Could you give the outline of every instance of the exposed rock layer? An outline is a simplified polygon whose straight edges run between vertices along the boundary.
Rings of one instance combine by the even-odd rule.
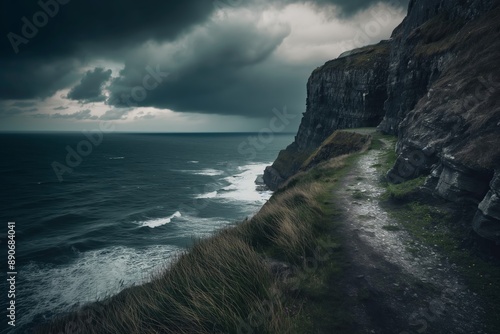
[[[289,177],[296,173],[304,162],[315,149],[337,129],[377,126],[384,116],[383,105],[386,98],[386,87],[389,50],[389,44],[386,40],[378,44],[358,49],[349,55],[328,62],[314,71],[308,81],[307,88],[308,93],[306,110],[294,142],[283,151],[273,165],[265,169],[264,181],[271,189],[275,190]]]
[[[499,179],[500,161],[500,71],[498,65],[500,58],[500,17],[499,0],[422,0],[417,2],[412,0],[409,5],[408,15],[394,31],[390,42],[355,50],[327,63],[313,72],[308,82],[307,108],[294,143],[282,152],[272,167],[266,169],[264,180],[271,189],[276,189],[285,180],[296,172],[311,153],[336,129],[378,125],[383,132],[398,135],[397,151],[400,156],[388,176],[391,181],[400,182],[422,175],[429,175],[426,185],[434,190],[435,195],[454,201],[470,203],[470,210],[477,211],[472,226],[479,235],[500,242],[500,183]]]
[[[497,64],[500,59],[500,43],[497,36],[500,31],[500,12],[498,1],[467,1],[468,8],[456,3],[456,8],[447,6],[448,1],[441,1],[442,7],[435,15],[417,27],[412,26],[413,14],[411,9],[409,16],[396,31],[394,41],[399,47],[399,52],[391,52],[391,62],[388,80],[388,99],[385,104],[385,117],[379,128],[386,132],[397,134],[399,138],[397,148],[399,156],[394,168],[388,174],[393,181],[400,182],[417,176],[430,174],[427,184],[438,197],[469,204],[472,211],[479,210],[472,225],[477,234],[492,240],[500,241],[500,221],[490,214],[500,209],[499,203],[492,194],[499,191],[497,184],[491,181],[495,170],[500,167],[500,73]],[[419,6],[419,10],[425,10],[425,6]]]

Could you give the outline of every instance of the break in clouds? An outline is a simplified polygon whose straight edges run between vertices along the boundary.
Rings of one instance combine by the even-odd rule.
[[[364,0],[326,0],[304,1],[282,0],[267,1],[255,0],[230,0],[222,1],[190,0],[175,2],[145,0],[138,4],[132,0],[112,1],[41,0],[31,3],[4,1],[2,5],[3,20],[0,65],[0,117],[6,119],[14,117],[34,118],[44,114],[70,122],[104,119],[139,121],[151,120],[163,111],[212,115],[232,115],[249,118],[267,118],[274,107],[286,106],[297,114],[304,111],[307,78],[313,69],[344,51],[386,38],[403,17],[407,6],[407,0],[370,1]]]

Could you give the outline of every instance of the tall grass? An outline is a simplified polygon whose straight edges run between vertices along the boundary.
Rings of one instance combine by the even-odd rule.
[[[85,307],[35,329],[33,333],[86,333],[90,334],[113,333],[147,334],[152,333],[235,333],[250,326],[255,333],[285,333],[289,331],[291,320],[284,310],[283,302],[275,293],[279,283],[264,261],[267,256],[297,264],[302,257],[312,251],[323,212],[316,199],[324,190],[324,186],[317,182],[307,182],[298,186],[287,189],[275,196],[251,219],[231,228],[226,229],[209,238],[197,241],[191,249],[178,257],[176,261],[146,284],[126,289],[117,295]],[[265,315],[265,321],[248,324],[248,316],[253,313],[262,314],[262,310],[271,303],[273,309]]]
[[[328,229],[325,225],[324,199],[330,196],[328,191],[338,178],[346,163],[347,157],[343,156],[319,164],[311,170],[300,172],[279,190],[272,197],[254,217],[235,226],[222,230],[209,238],[198,241],[146,284],[127,288],[117,295],[91,304],[35,328],[32,333],[39,334],[51,333],[119,334],[187,333],[193,334],[212,333],[285,333],[296,332],[300,311],[291,312],[287,304],[290,300],[285,295],[287,288],[279,276],[272,274],[269,264],[270,259],[283,261],[298,266],[316,249],[324,231]]]
[[[280,304],[272,294],[274,280],[259,254],[252,249],[249,244],[228,231],[223,231],[215,236],[198,242],[192,249],[179,257],[176,263],[145,285],[127,289],[104,302],[95,304],[50,324],[39,327],[34,333],[71,333],[67,328],[76,328],[82,333],[219,333],[236,332],[247,315],[262,307],[263,301]],[[283,326],[278,304],[275,312],[269,315],[269,321],[255,329],[259,332],[271,334],[278,323]]]
[[[275,196],[250,220],[243,223],[236,231],[242,239],[246,240],[256,249],[260,251],[267,251],[278,259],[295,262],[309,250],[312,249],[315,239],[316,225],[320,220],[323,213],[316,200],[317,196],[325,189],[318,183],[308,183],[303,185],[286,189]]]

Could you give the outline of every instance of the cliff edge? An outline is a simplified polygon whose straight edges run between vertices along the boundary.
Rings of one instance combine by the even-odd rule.
[[[384,115],[383,106],[386,96],[386,86],[389,62],[390,46],[389,41],[383,41],[378,44],[360,48],[327,63],[313,71],[307,83],[307,107],[294,142],[281,152],[272,166],[266,168],[264,175],[264,181],[270,189],[275,190],[287,179],[296,173],[314,150],[337,129],[365,127],[373,127],[379,124]]]
[[[294,142],[280,153],[274,164],[266,169],[264,179],[269,188],[276,189],[288,178],[295,173],[314,150],[337,129],[377,126],[382,132],[399,136],[396,148],[398,159],[387,175],[389,181],[399,183],[421,176],[428,176],[426,186],[435,195],[464,205],[464,219],[481,237],[500,242],[500,70],[497,65],[500,58],[500,0],[470,0],[466,1],[436,0],[410,1],[407,17],[394,31],[390,40],[348,52],[318,68],[312,73],[307,85],[307,108]]]

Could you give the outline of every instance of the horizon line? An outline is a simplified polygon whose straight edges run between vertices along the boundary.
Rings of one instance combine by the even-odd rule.
[[[152,132],[140,131],[114,131],[104,132],[107,134],[258,134],[262,132],[262,131],[239,131],[235,132],[223,131],[215,131],[201,132],[203,131],[196,132],[192,131],[182,132],[160,132],[156,131]],[[58,134],[80,134],[86,130],[83,130],[25,130],[0,130],[0,134]],[[296,134],[296,132],[271,132],[275,135],[283,135]]]

